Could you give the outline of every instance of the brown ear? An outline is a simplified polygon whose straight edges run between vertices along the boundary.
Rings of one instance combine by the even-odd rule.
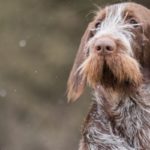
[[[85,77],[78,72],[80,71],[77,71],[78,68],[82,63],[85,59],[86,54],[85,53],[87,52],[83,50],[85,50],[85,46],[87,42],[91,35],[91,31],[93,24],[94,23],[90,23],[87,28],[81,40],[81,42],[76,56],[72,70],[71,70],[67,85],[67,93],[68,101],[74,101],[78,99],[83,92],[85,85],[86,81]]]
[[[146,19],[148,20],[145,19],[145,25],[144,27],[142,41],[143,39],[142,43],[143,41],[142,45],[143,43],[143,51],[142,49],[143,55],[143,67],[147,68],[149,72],[150,70],[150,19]],[[149,18],[150,14],[150,10],[149,8],[149,13],[146,14],[148,15],[144,18]]]

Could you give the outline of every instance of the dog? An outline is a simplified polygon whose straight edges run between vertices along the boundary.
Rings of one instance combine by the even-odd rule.
[[[67,83],[67,92],[68,100],[72,102],[76,101],[82,94],[87,83],[92,88],[94,97],[91,108],[85,120],[82,130],[82,138],[79,146],[79,150],[150,150],[150,10],[142,5],[132,2],[124,2],[115,4],[101,8],[97,12],[95,17],[89,24],[82,38],[76,58]]]

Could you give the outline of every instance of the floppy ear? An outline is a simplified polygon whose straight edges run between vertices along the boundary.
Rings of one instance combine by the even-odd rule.
[[[149,8],[149,13],[147,13],[147,17],[145,14],[145,18],[149,18],[148,19],[145,19],[145,28],[143,32],[143,34],[144,34],[142,38],[143,40],[143,62],[144,66],[142,66],[148,69],[149,72],[150,70],[150,19],[149,19],[150,14],[150,10]]]
[[[82,75],[81,75],[79,71],[77,71],[78,67],[82,64],[85,59],[86,55],[85,47],[88,40],[92,35],[91,30],[93,27],[93,22],[91,22],[88,26],[81,40],[81,42],[76,56],[72,70],[71,70],[67,85],[67,93],[68,101],[74,101],[78,99],[83,92],[86,82],[86,78]]]

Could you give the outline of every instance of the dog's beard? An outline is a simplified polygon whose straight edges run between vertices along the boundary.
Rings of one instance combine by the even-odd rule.
[[[103,72],[104,58],[102,57],[98,57],[94,54],[93,54],[89,56],[81,65],[78,69],[78,70],[83,77],[84,79],[85,77],[90,86],[94,87],[102,80]]]
[[[140,67],[138,63],[135,59],[130,56],[126,54],[119,54],[104,56],[98,56],[98,55],[93,53],[84,61],[78,69],[79,72],[80,70],[80,75],[81,73],[84,79],[85,77],[89,85],[95,88],[97,85],[101,84],[108,87],[116,88],[124,87],[128,87],[126,86],[133,88],[138,87],[142,81],[142,75],[140,69]]]

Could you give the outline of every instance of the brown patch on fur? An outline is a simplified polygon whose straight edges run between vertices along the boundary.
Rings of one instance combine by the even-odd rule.
[[[126,54],[118,54],[115,56],[111,56],[107,57],[106,62],[106,63],[111,71],[112,71],[113,74],[116,78],[119,83],[124,83],[122,82],[128,81],[132,86],[137,88],[140,84],[142,81],[142,76],[139,65],[135,59]]]
[[[91,54],[83,64],[79,67],[80,73],[81,74],[85,77],[83,78],[86,78],[89,85],[93,87],[95,87],[100,81],[102,77],[103,70],[103,66],[104,60],[103,62],[103,57],[97,56],[97,55],[93,53],[94,54]]]

